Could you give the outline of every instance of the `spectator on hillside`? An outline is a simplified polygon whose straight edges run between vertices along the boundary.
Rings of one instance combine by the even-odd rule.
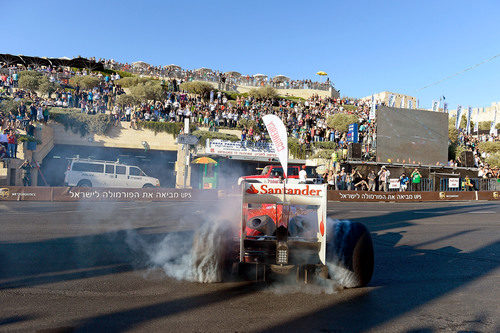
[[[412,184],[412,189],[415,191],[421,191],[421,179],[422,175],[421,174],[416,167],[413,172],[412,172],[410,176]]]
[[[388,184],[389,180],[390,172],[385,166],[382,166],[381,170],[378,172],[379,186],[379,190],[381,190],[385,192],[387,192],[388,188]]]
[[[409,177],[404,173],[402,173],[399,179],[400,187],[400,191],[406,191],[409,181]]]
[[[371,170],[367,177],[368,181],[368,191],[375,191],[376,185],[376,179],[377,177],[374,171],[372,170]]]

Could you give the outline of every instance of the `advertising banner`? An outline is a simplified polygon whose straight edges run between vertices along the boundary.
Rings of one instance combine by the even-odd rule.
[[[369,202],[385,201],[396,202],[409,202],[432,201],[441,201],[454,200],[458,201],[465,200],[476,200],[475,192],[395,192],[379,192],[357,191],[328,191],[328,200],[333,201]]]
[[[359,131],[358,126],[360,126],[356,123],[352,123],[354,124],[349,124],[347,136],[347,141],[351,143],[358,143],[359,139]]]
[[[455,127],[458,131],[459,128],[462,114],[462,108],[459,104],[457,107],[456,120]]]
[[[471,121],[472,111],[472,107],[469,106],[467,112],[467,126],[466,131],[467,129],[467,134],[470,134],[471,132]]]
[[[399,189],[400,187],[400,183],[398,178],[390,178],[389,181],[389,189]]]
[[[451,188],[459,188],[460,179],[458,178],[449,178],[448,183],[448,187]]]
[[[275,115],[266,115],[262,118],[269,134],[280,162],[283,168],[285,178],[288,177],[286,173],[288,169],[288,138],[286,128],[281,119]]]
[[[238,141],[229,141],[217,139],[211,139],[213,140],[208,140],[205,149],[205,153],[213,155],[230,156],[254,157],[271,158],[278,158],[278,155],[276,153],[272,144],[266,143],[251,144]]]
[[[376,104],[375,100],[374,95],[372,95],[371,104],[371,106],[369,114],[369,119],[372,120],[376,119]]]

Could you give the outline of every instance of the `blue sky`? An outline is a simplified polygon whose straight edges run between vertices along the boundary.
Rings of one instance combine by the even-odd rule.
[[[247,74],[264,73],[270,75],[282,74],[298,79],[306,78],[321,79],[314,75],[319,70],[325,70],[343,95],[361,97],[385,90],[408,94],[420,98],[420,107],[430,107],[432,100],[444,95],[452,109],[457,105],[486,106],[500,99],[500,57],[473,70],[429,88],[417,91],[423,87],[500,53],[500,1],[425,1],[222,1],[110,1],[0,0],[3,31],[0,38],[0,53],[7,53],[54,57],[79,55],[112,58],[124,62],[144,61],[154,64],[176,64],[186,68],[208,67],[225,71],[234,70]]]

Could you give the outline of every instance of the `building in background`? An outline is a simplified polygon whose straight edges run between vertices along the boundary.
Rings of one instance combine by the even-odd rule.
[[[386,91],[384,91],[373,95],[377,104],[383,104],[389,106],[391,100],[394,100],[394,104],[393,107],[401,108],[408,108],[415,109],[417,106],[417,98],[412,96]],[[361,98],[361,100],[366,101],[371,101],[372,97],[371,95],[366,97]]]
[[[478,121],[480,122],[485,121],[493,121],[495,117],[495,109],[498,109],[497,114],[496,123],[500,123],[500,101],[496,102],[492,102],[491,106],[485,107],[472,107],[472,116],[471,118],[473,122]],[[455,109],[453,110],[449,110],[449,117],[456,116],[457,110]],[[462,110],[466,109],[467,109],[468,105],[462,105]],[[467,114],[465,113],[462,111],[462,114]],[[477,112],[479,108],[479,113]]]

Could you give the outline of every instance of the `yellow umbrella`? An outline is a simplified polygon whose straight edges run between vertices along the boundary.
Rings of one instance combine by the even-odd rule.
[[[217,161],[216,161],[211,158],[204,156],[199,158],[198,158],[193,161],[192,163],[195,164],[217,164]]]
[[[320,71],[315,74],[322,76],[327,76],[328,74],[327,73],[323,71]]]

